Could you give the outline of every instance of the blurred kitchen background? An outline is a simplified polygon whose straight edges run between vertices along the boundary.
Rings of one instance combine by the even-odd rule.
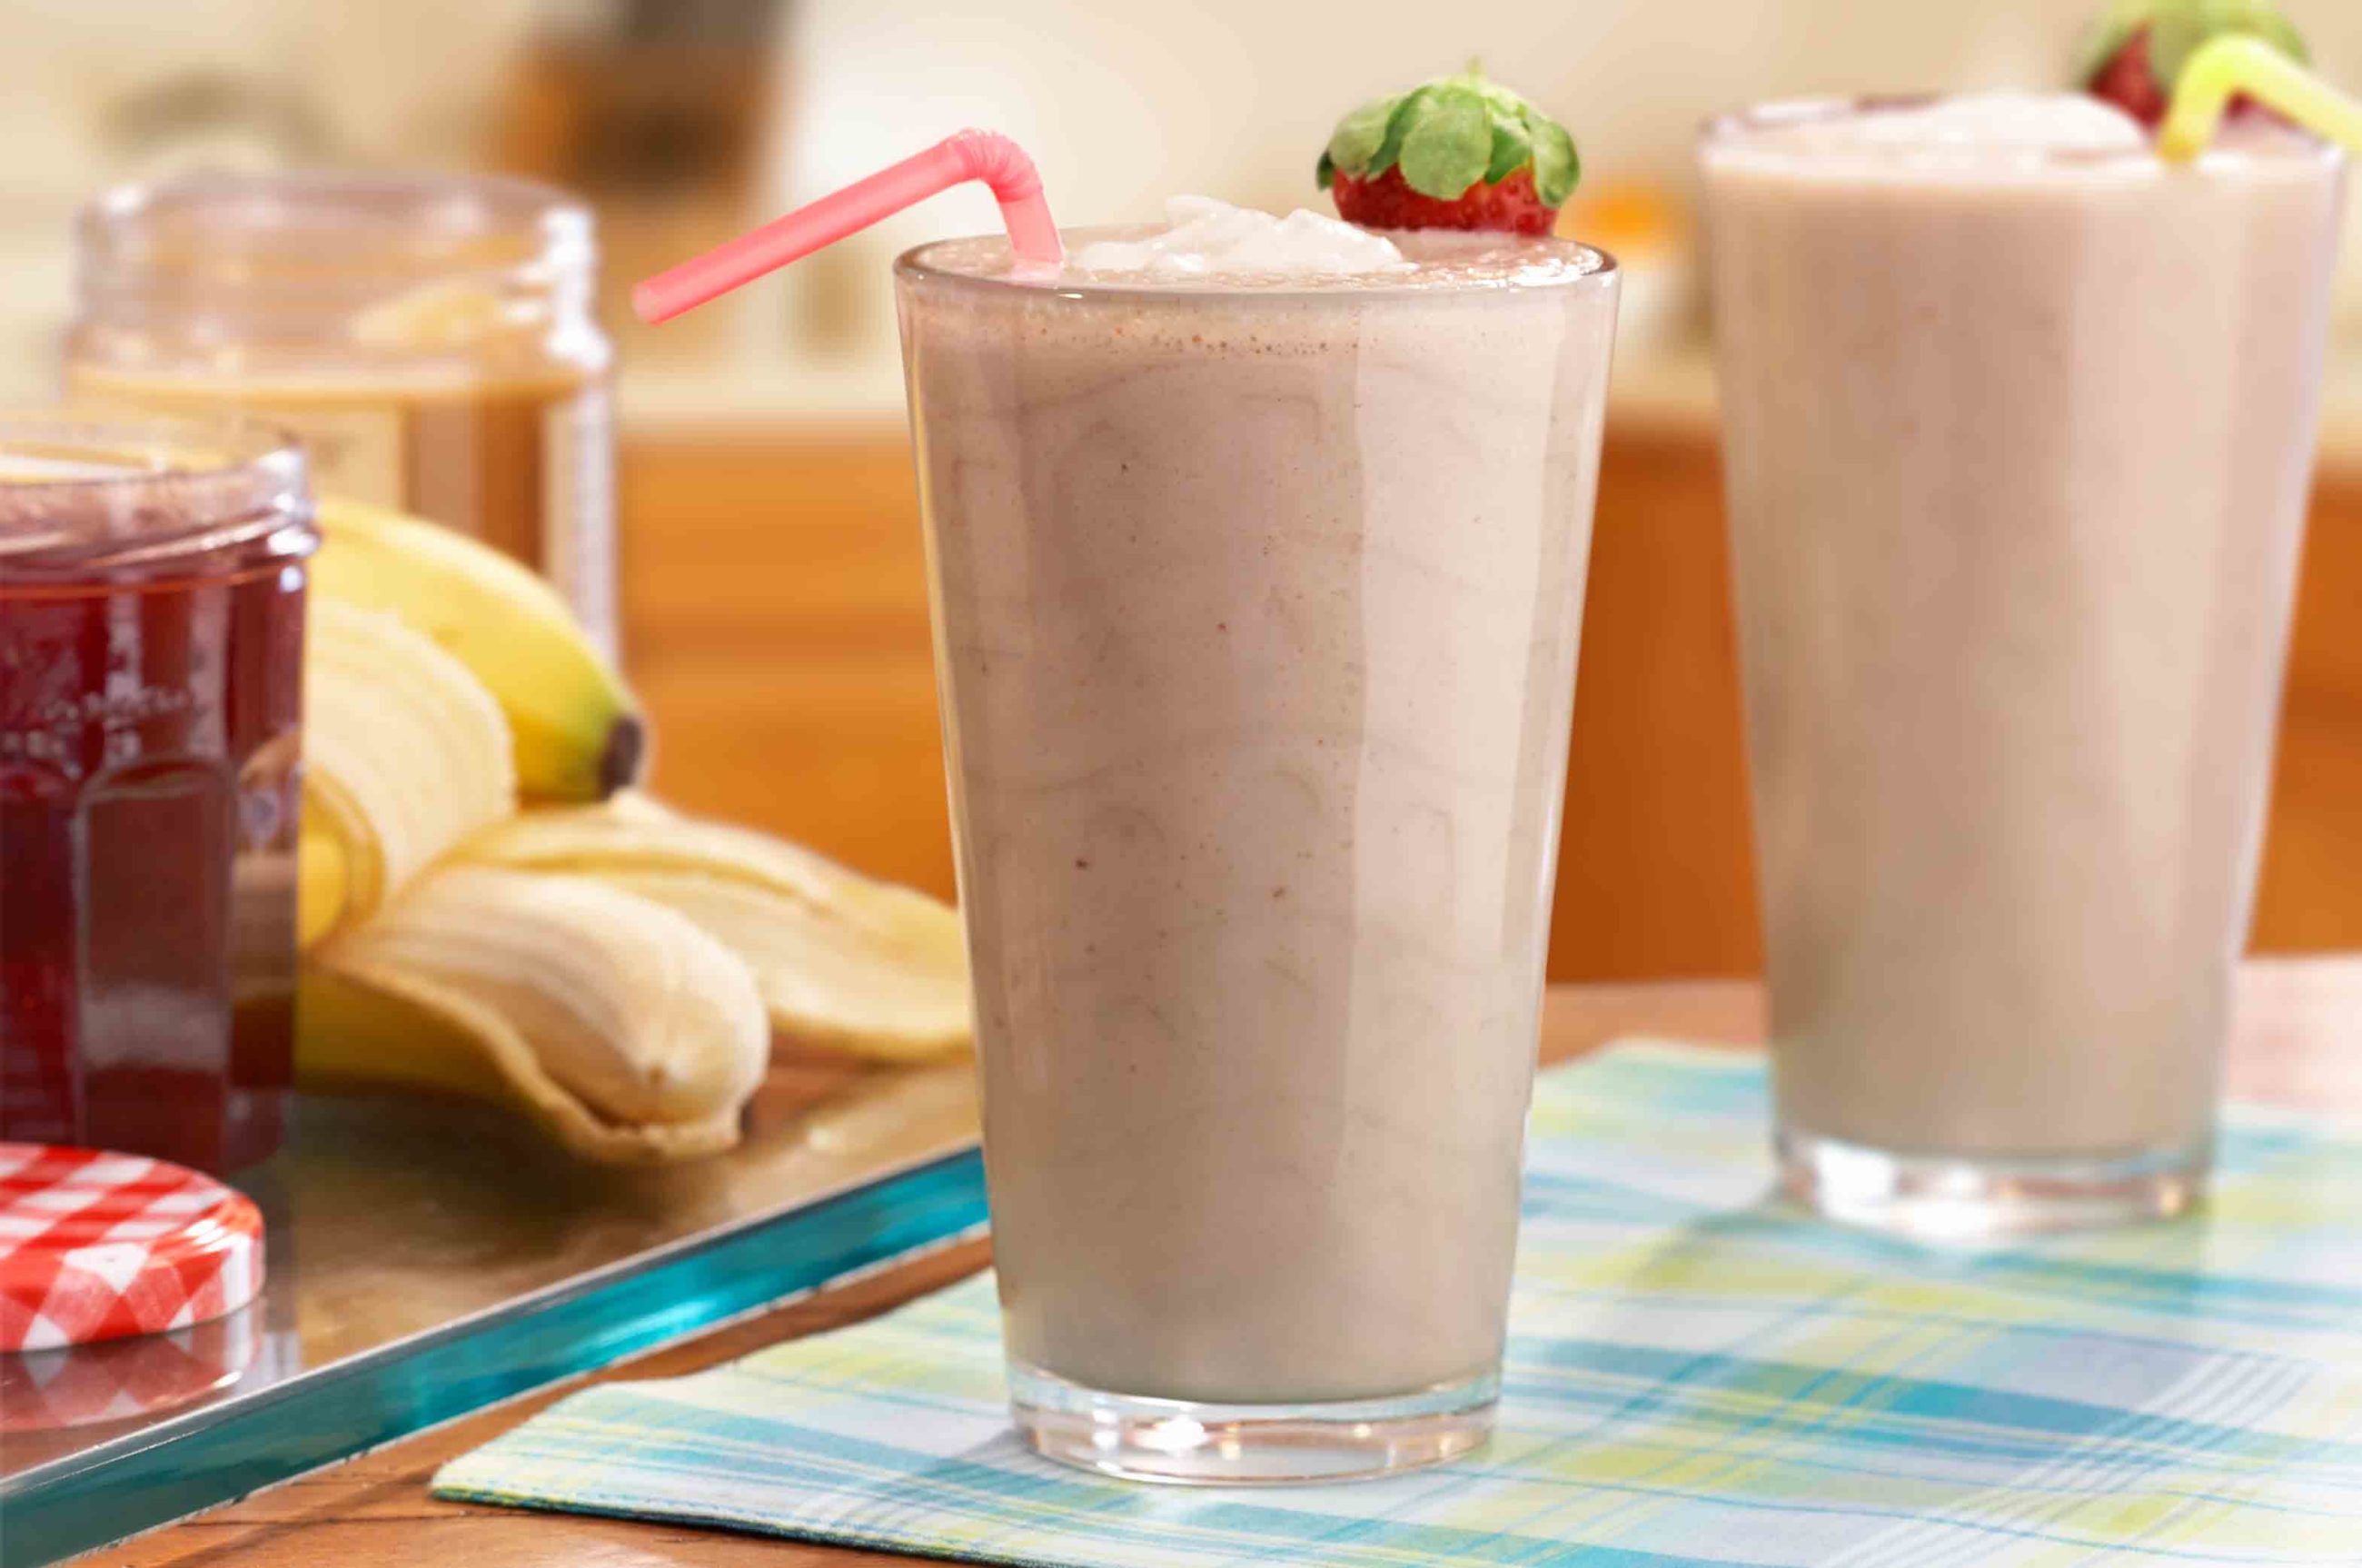
[[[1942,6],[1882,0],[1495,0],[1463,13],[1420,0],[1289,6],[1286,0],[1002,0],[989,7],[893,0],[9,0],[0,28],[0,401],[50,397],[70,302],[69,218],[81,200],[111,183],[202,167],[429,167],[515,171],[575,188],[596,206],[605,251],[602,315],[621,350],[616,383],[624,658],[657,727],[656,785],[678,802],[773,827],[867,869],[949,895],[952,884],[914,499],[905,444],[888,260],[907,243],[994,225],[981,191],[954,193],[729,302],[650,332],[623,308],[630,281],[970,123],[1004,128],[1032,149],[1066,223],[1154,217],[1165,193],[1196,190],[1277,209],[1315,202],[1311,165],[1335,116],[1364,97],[1477,58],[1575,129],[1587,177],[1564,226],[1620,254],[1628,279],[1583,660],[1551,972],[1567,978],[1751,972],[1758,957],[1706,339],[1695,280],[1690,143],[1702,116],[1753,97],[1824,92],[2063,84],[2092,0],[1995,0]],[[2362,947],[2362,215],[2350,215],[2318,491],[2295,640],[2256,939],[2264,949]],[[2362,84],[2362,6],[2350,0],[2283,0],[2330,74]]]

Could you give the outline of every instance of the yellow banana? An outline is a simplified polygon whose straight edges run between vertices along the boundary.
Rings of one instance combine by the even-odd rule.
[[[331,600],[314,600],[307,611],[304,697],[304,812],[298,859],[299,928],[311,940],[363,918],[458,839],[514,811],[515,794],[507,726],[497,703],[464,665],[391,615]]]
[[[444,866],[425,874],[366,923],[332,938],[308,955],[299,1007],[297,1064],[305,1081],[326,1085],[360,1081],[500,1098],[518,1105],[577,1154],[606,1163],[648,1163],[712,1153],[738,1141],[740,1110],[761,1081],[768,1053],[763,1002],[745,963],[687,919],[661,906],[591,881],[472,866]]]
[[[385,1088],[496,1101],[521,1096],[496,1063],[496,1052],[481,1043],[483,1033],[513,1034],[498,1020],[471,1028],[449,1011],[435,1010],[349,978],[309,959],[301,969],[297,992],[296,1069],[299,1082],[307,1089],[344,1090]]]
[[[513,732],[515,768],[521,789],[528,798],[571,801],[597,801],[640,776],[646,734],[635,701],[613,664],[590,642],[556,591],[528,569],[486,545],[433,523],[330,497],[317,507],[324,543],[310,567],[314,596],[393,611],[466,665],[497,699]]]
[[[298,951],[308,950],[343,922],[352,897],[348,856],[343,844],[331,828],[307,818],[299,840],[297,860],[297,898]]]
[[[736,952],[753,970],[777,1037],[790,1046],[881,1060],[920,1060],[959,1052],[971,1041],[970,992],[958,911],[913,890],[873,881],[808,850],[751,830],[676,815],[636,792],[625,792],[602,806],[529,811],[474,835],[454,853],[462,861],[588,876],[676,910]]]

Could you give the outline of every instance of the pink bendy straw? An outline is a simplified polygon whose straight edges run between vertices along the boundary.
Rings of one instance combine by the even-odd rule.
[[[651,324],[661,323],[965,181],[981,180],[997,198],[1013,251],[1021,260],[1055,267],[1063,261],[1063,248],[1032,160],[1017,144],[999,133],[966,128],[927,149],[635,285],[631,298],[635,314]]]

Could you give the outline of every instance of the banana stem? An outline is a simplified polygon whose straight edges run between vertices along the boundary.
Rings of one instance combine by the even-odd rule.
[[[2261,39],[2244,35],[2219,35],[2193,52],[2177,82],[2169,112],[2159,132],[2158,152],[2168,162],[2187,163],[2201,155],[2211,142],[2231,99],[2241,92],[2353,152],[2362,153],[2362,104],[2336,90]]]

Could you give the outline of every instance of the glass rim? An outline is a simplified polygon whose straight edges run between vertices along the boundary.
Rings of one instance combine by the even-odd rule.
[[[1620,263],[1606,248],[1559,236],[1501,236],[1519,243],[1564,248],[1590,259],[1594,264],[1562,276],[1521,280],[1513,276],[1442,284],[1412,282],[1356,283],[1347,287],[1294,284],[1245,287],[1225,285],[1217,278],[1203,282],[1111,283],[1087,278],[1032,278],[956,270],[929,260],[929,251],[981,239],[1007,243],[1005,236],[982,234],[940,237],[908,248],[896,257],[892,268],[898,282],[918,282],[1014,297],[1081,303],[1186,306],[1217,299],[1228,304],[1319,302],[1348,303],[1510,297],[1599,284],[1620,277]],[[1102,239],[1137,238],[1159,232],[1163,226],[1148,223],[1062,227],[1059,234],[1068,248]]]
[[[557,187],[513,176],[467,172],[312,171],[243,172],[214,170],[115,186],[81,205],[72,224],[83,291],[104,293],[186,281],[234,293],[277,291],[300,279],[333,279],[345,287],[378,286],[386,280],[447,276],[456,271],[499,272],[577,271],[596,263],[595,218],[586,202]]]
[[[315,541],[304,452],[296,436],[266,423],[243,417],[211,420],[132,414],[70,405],[50,408],[0,407],[0,580],[132,575],[238,547],[259,545],[270,557],[306,554]]]
[[[1696,141],[1701,153],[1743,145],[1748,138],[1763,132],[1868,114],[1922,108],[1970,94],[1930,90],[1901,93],[1810,95],[1763,101],[1711,115],[1700,123]],[[2136,149],[2019,149],[1996,172],[2022,172],[2027,170],[2082,171],[2162,167],[2153,141]],[[1804,150],[1768,145],[1759,149],[1766,159],[1797,165],[1824,165],[1843,161],[1855,168],[1868,160],[1846,157],[1844,151]],[[2345,151],[2334,143],[2293,127],[2287,139],[2303,142],[2314,161],[2333,166],[2344,160]],[[2202,165],[2219,152],[2240,150],[2235,144],[2226,148],[2219,140],[2200,156]],[[1899,176],[1925,165],[1889,160]],[[2080,97],[2083,94],[2061,92],[2057,96]]]

